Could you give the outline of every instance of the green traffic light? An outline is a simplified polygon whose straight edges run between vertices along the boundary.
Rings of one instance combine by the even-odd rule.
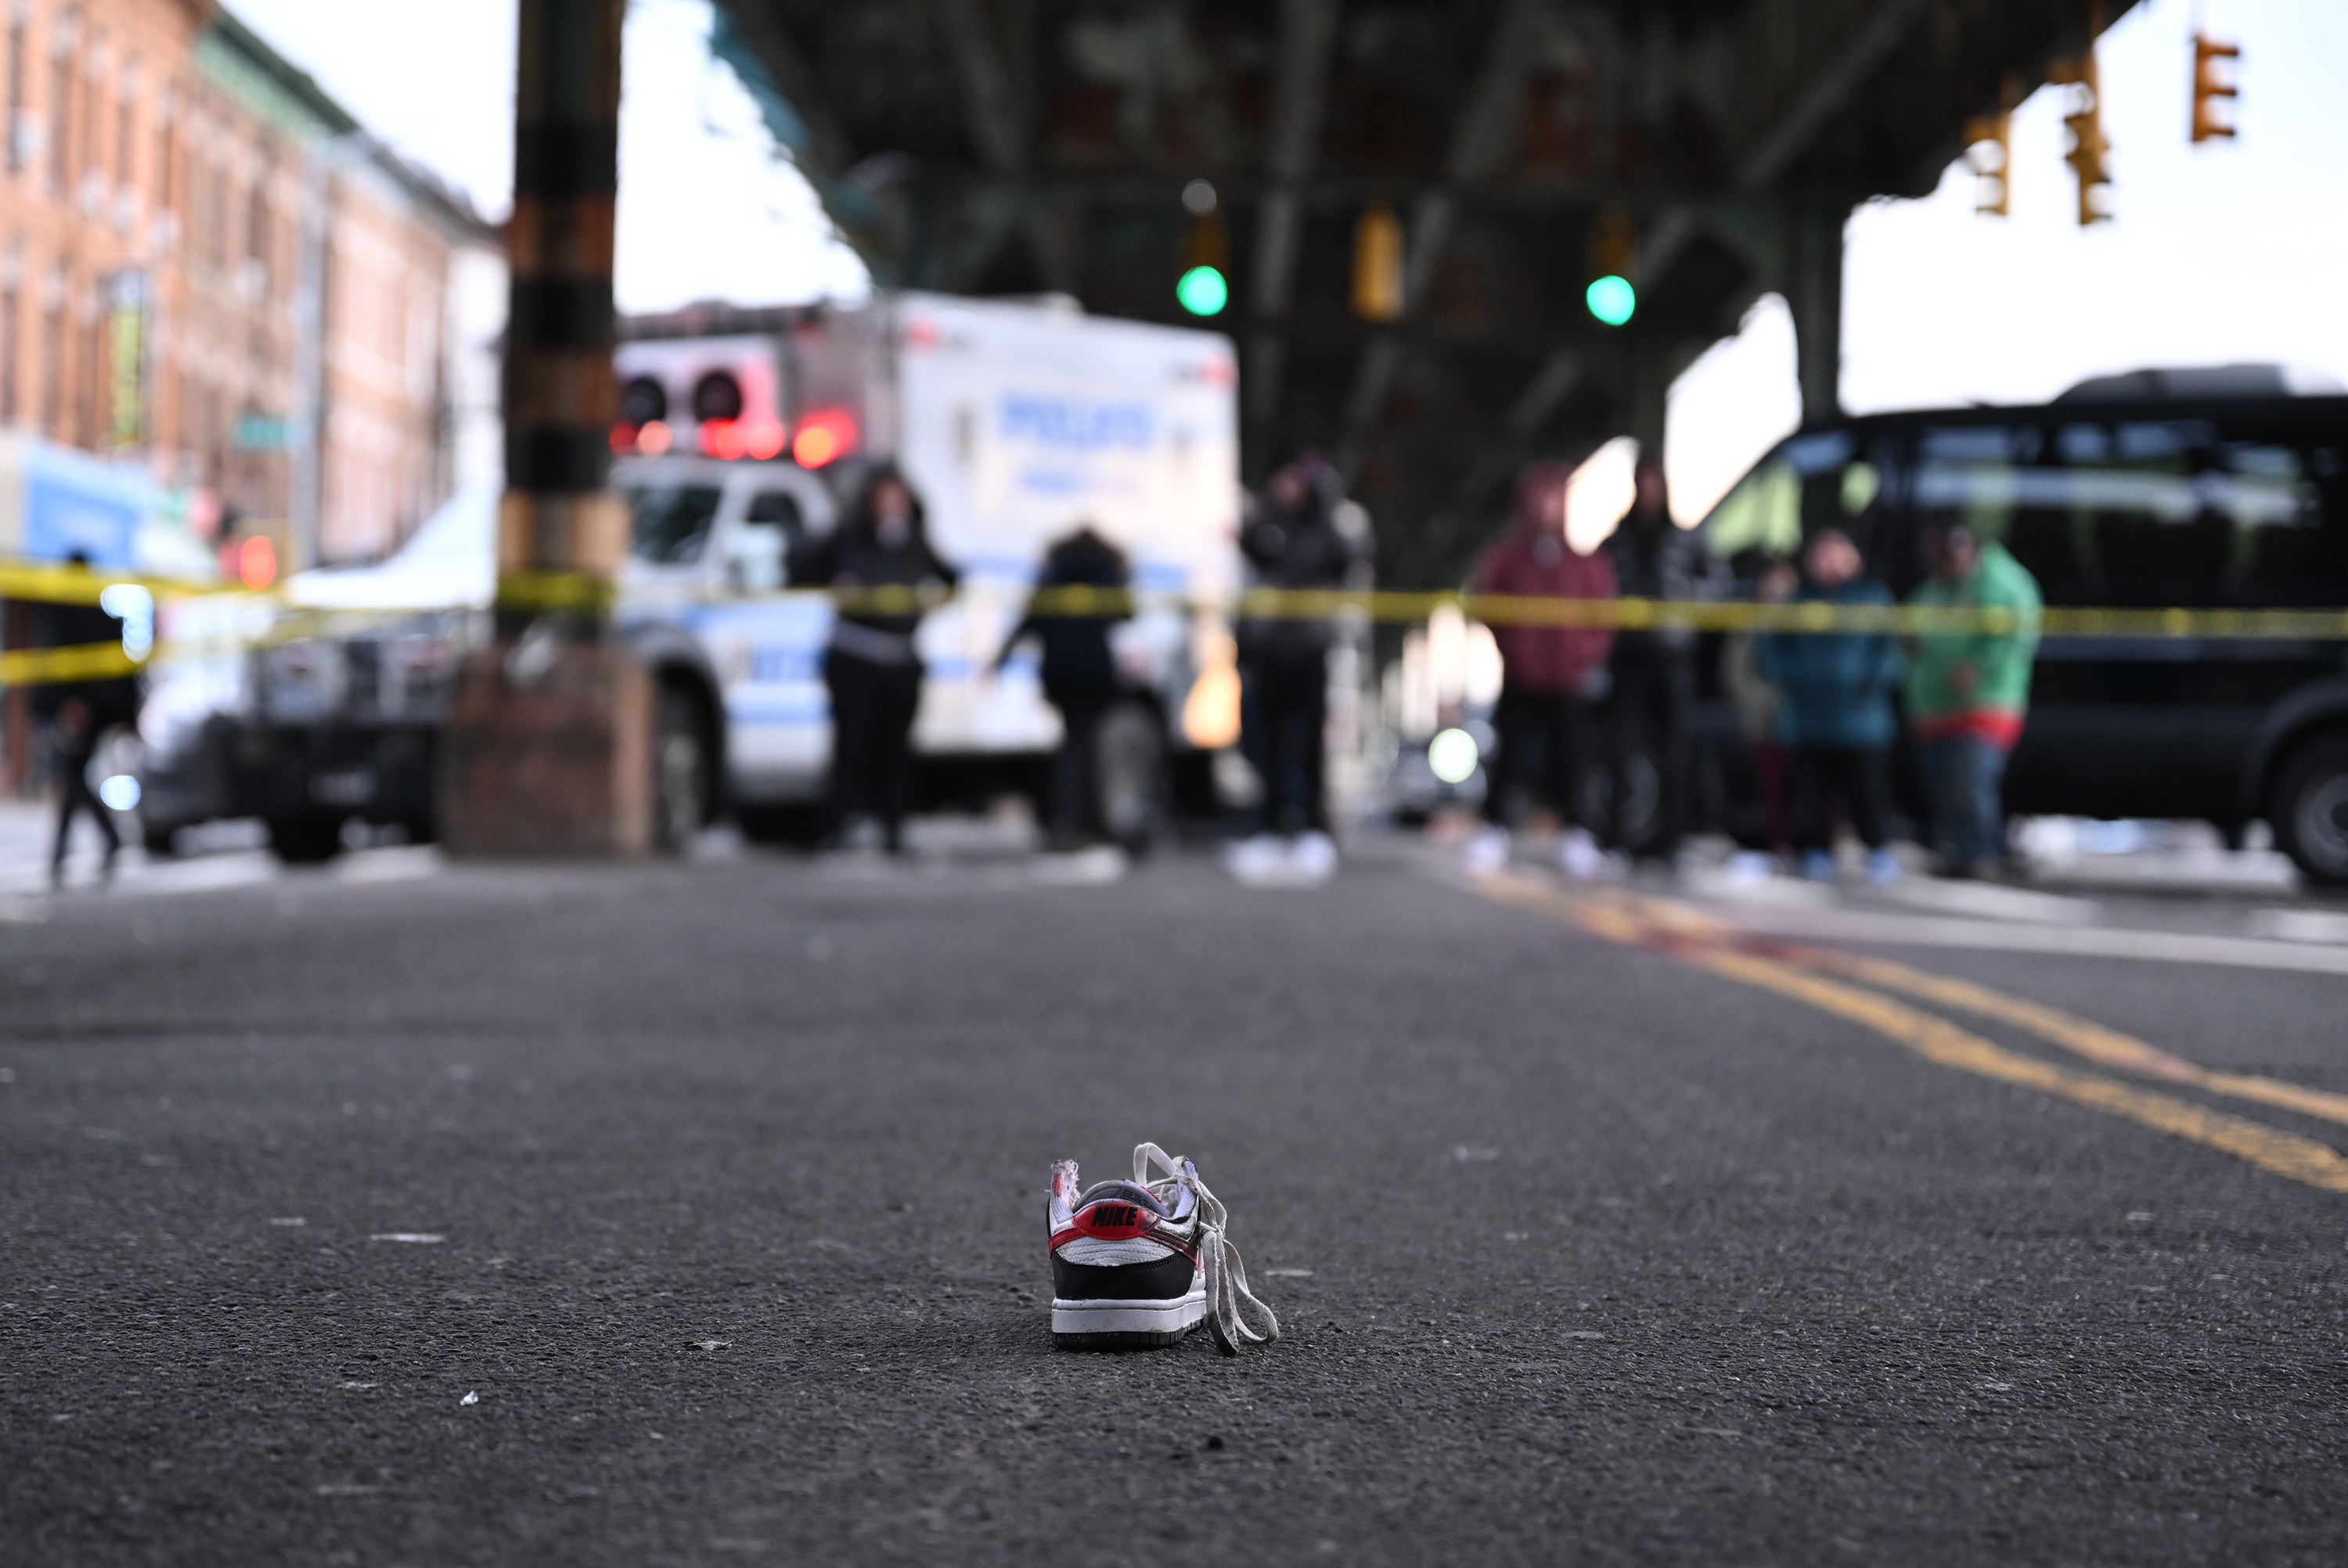
[[[1591,313],[1602,323],[1612,326],[1621,326],[1631,319],[1636,308],[1636,292],[1629,281],[1619,275],[1609,274],[1591,282],[1586,292],[1586,302]]]
[[[1198,265],[1184,272],[1178,282],[1175,292],[1178,301],[1184,309],[1194,315],[1211,316],[1222,313],[1229,300],[1229,286],[1221,272],[1212,265]]]

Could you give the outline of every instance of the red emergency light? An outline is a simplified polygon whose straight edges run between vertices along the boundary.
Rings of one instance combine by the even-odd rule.
[[[823,408],[808,415],[800,423],[791,443],[792,456],[801,466],[815,470],[848,455],[856,446],[858,433],[855,420],[846,410]]]
[[[271,540],[266,536],[255,535],[242,539],[236,551],[237,572],[240,579],[246,588],[256,591],[267,588],[275,580],[278,571],[276,552]]]
[[[637,448],[639,434],[638,427],[623,421],[614,424],[611,429],[609,440],[612,453],[616,456],[626,456]]]
[[[744,444],[748,456],[763,461],[778,457],[788,445],[785,428],[778,422],[770,419],[755,419],[744,423]]]
[[[673,440],[670,426],[663,420],[647,421],[638,429],[635,439],[637,450],[648,456],[662,456],[669,450]]]
[[[741,422],[730,419],[710,419],[703,422],[699,430],[703,452],[710,456],[729,460],[741,458],[747,452],[747,439]]]

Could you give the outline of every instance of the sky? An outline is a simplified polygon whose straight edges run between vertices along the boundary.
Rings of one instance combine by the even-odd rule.
[[[1991,402],[2040,402],[2088,375],[2146,366],[2269,361],[2302,365],[2348,383],[2348,120],[2340,84],[2348,68],[2348,4],[2322,0],[2147,0],[2105,33],[2097,51],[2111,168],[2110,222],[2079,228],[2061,88],[2042,88],[2014,115],[2010,216],[1977,215],[1974,175],[1955,163],[1930,198],[1862,206],[1847,226],[1841,400],[1853,412]],[[1755,309],[1740,336],[1717,345],[1674,386],[1668,442],[1676,512],[1696,514],[1798,418],[1790,322],[1774,296]],[[2189,143],[2191,38],[2197,16],[2211,36],[2240,45],[2235,140]]]
[[[2044,399],[2085,375],[2141,366],[2276,359],[2348,379],[2348,127],[2339,84],[2348,70],[2348,4],[2339,0],[2145,0],[2106,34],[2100,46],[2114,221],[2079,229],[2058,88],[2041,89],[2014,116],[2011,216],[1976,216],[1973,175],[1960,162],[1927,199],[1868,204],[1847,227],[1842,396],[1850,410]],[[615,289],[623,311],[654,311],[708,297],[754,303],[861,297],[869,282],[794,170],[775,158],[748,94],[705,53],[708,0],[632,0],[626,40]],[[390,144],[469,193],[487,217],[502,217],[510,200],[513,0],[404,0],[397,5],[293,0],[237,0],[231,8]],[[1675,384],[1669,436],[1676,510],[1699,511],[1797,418],[1790,321],[1771,297]],[[2188,144],[2190,40],[2197,20],[2217,37],[2241,44],[2237,140]]]
[[[667,309],[706,298],[756,303],[861,298],[870,289],[861,263],[836,235],[804,180],[774,153],[754,102],[727,67],[711,60],[705,46],[712,15],[707,0],[631,0],[625,36],[614,287],[620,309],[631,313]],[[515,15],[514,0],[401,0],[397,5],[308,0],[235,0],[229,8],[387,143],[469,195],[485,217],[501,219],[510,207]]]

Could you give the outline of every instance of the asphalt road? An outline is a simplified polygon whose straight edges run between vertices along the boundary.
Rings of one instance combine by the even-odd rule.
[[[2348,976],[1995,952],[1880,949],[1918,969],[2061,1009],[2232,1078],[2145,1077],[2013,1023],[1825,970],[1796,950],[1713,948],[1665,905],[1573,900],[1537,877],[1479,893],[1396,848],[1363,855],[1323,890],[1241,890],[1201,859],[1162,859],[1113,886],[1039,886],[1008,865],[857,876],[781,858],[626,868],[469,869],[375,885],[314,877],[169,897],[70,897],[0,937],[0,1560],[14,1564],[935,1563],[2335,1563],[2348,1556],[2348,1200],[2321,1160],[2348,1132],[2289,1087],[2348,1091]],[[1198,1158],[1285,1337],[1234,1360],[1205,1342],[1131,1356],[1056,1353],[1048,1337],[1042,1188],[1055,1155],[1110,1175],[1141,1138]]]

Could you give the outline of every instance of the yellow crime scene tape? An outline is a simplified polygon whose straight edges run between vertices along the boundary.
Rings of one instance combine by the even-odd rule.
[[[201,582],[105,570],[17,562],[0,562],[0,600],[76,604],[96,604],[108,588],[124,585],[145,588],[157,597],[252,591],[233,582]]]
[[[1049,617],[1122,617],[1147,610],[1219,615],[1233,620],[1306,620],[1417,625],[1446,610],[1492,627],[1751,633],[2000,636],[2020,632],[2067,639],[2348,641],[2348,609],[2244,610],[2184,608],[2051,607],[2031,612],[1999,607],[1832,604],[1810,600],[1779,603],[1511,596],[1443,590],[1251,589],[1218,599],[1068,584],[1016,596],[1025,612]],[[258,647],[294,642],[446,607],[338,610],[285,605],[277,591],[38,566],[0,565],[0,599],[94,604],[108,586],[141,586],[160,598],[242,591],[276,606],[266,630],[239,636],[237,646]],[[617,589],[609,578],[541,570],[500,575],[495,606],[507,612],[609,618]],[[707,593],[699,603],[737,605],[826,599],[841,613],[899,616],[933,611],[956,597],[943,588],[890,585],[845,589],[783,589],[754,594]],[[144,667],[114,643],[0,653],[0,685],[117,677]]]
[[[132,659],[118,641],[54,648],[0,651],[0,687],[110,679],[132,674],[144,666],[142,661]]]
[[[1741,600],[1679,601],[1629,598],[1601,600],[1483,594],[1449,590],[1248,589],[1219,601],[1079,585],[1036,589],[1020,601],[1031,614],[1075,618],[1120,616],[1148,609],[1217,611],[1238,620],[1354,619],[1385,624],[1420,624],[1447,608],[1484,625],[1622,630],[1683,630],[1715,632],[1876,633],[1905,636],[2040,634],[2099,638],[2215,638],[2300,641],[2348,640],[2348,609],[2231,610],[2055,607],[2028,612],[2000,607],[1831,604],[1816,600],[1771,603]],[[831,592],[829,596],[842,612],[889,615],[916,614],[941,607],[954,597],[944,589],[889,586]],[[802,597],[824,590],[802,589],[766,597]]]

